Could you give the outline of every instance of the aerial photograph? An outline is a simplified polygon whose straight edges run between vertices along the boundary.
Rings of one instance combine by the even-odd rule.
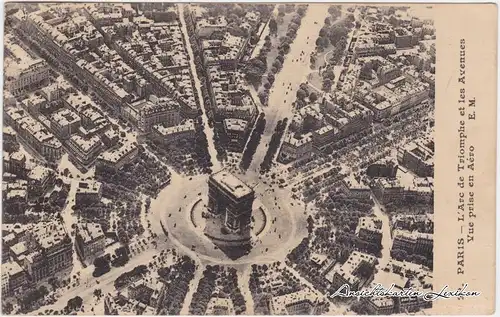
[[[433,290],[434,176],[434,127],[436,35],[431,5],[405,5],[264,3],[82,2],[5,3],[4,43],[1,310],[4,315],[352,315],[427,314],[433,303],[418,297],[365,297],[331,296],[343,286],[357,292],[381,285],[401,290],[410,288],[424,292]]]

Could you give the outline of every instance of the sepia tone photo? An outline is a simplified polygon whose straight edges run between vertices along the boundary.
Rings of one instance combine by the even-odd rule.
[[[483,88],[495,83],[496,61],[486,63],[496,50],[496,38],[483,46],[488,55],[473,55],[468,33],[452,38],[453,25],[469,8],[462,6],[454,20],[444,21],[443,15],[451,7],[434,4],[192,3],[144,2],[13,3],[5,3],[3,115],[2,314],[22,315],[373,315],[450,313],[443,305],[462,307],[470,314],[492,312],[494,296],[494,196],[487,195],[494,186],[494,137],[485,137],[480,129],[494,129],[495,99],[495,91],[480,91],[468,80],[474,73],[468,64],[484,62]],[[433,182],[440,149],[439,160],[453,169]],[[482,246],[488,246],[481,264],[467,265]],[[496,14],[482,17],[496,30]],[[439,126],[438,108],[451,113],[440,115],[448,123]],[[438,100],[440,92],[453,95],[445,103]],[[449,266],[450,275],[444,275],[442,266]],[[476,31],[487,24],[472,24]],[[441,68],[445,78],[438,83]]]

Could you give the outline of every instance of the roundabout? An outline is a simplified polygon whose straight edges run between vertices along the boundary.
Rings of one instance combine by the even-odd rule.
[[[284,260],[286,256],[307,234],[304,210],[296,205],[292,207],[287,199],[282,200],[277,197],[286,197],[259,185],[255,187],[255,199],[252,205],[252,211],[248,235],[237,234],[223,230],[221,224],[224,219],[218,219],[210,216],[208,208],[208,175],[196,176],[189,180],[177,175],[152,203],[151,207],[153,222],[160,224],[164,233],[176,246],[190,254],[195,255],[202,261],[213,264],[249,264]],[[234,257],[234,251],[238,251],[238,255]],[[228,253],[227,246],[231,249]]]

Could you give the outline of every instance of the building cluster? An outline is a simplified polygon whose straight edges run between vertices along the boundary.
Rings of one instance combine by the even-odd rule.
[[[89,4],[79,7],[41,6],[38,11],[28,13],[20,11],[12,18],[20,27],[20,31],[30,35],[31,41],[61,63],[63,68],[74,74],[77,80],[96,94],[98,100],[112,107],[125,119],[131,122],[141,133],[150,133],[154,125],[165,123],[166,128],[182,123],[182,118],[195,118],[198,114],[199,109],[184,38],[174,5],[161,10],[151,8],[141,11],[129,4]],[[98,119],[95,113],[65,110],[60,113],[55,113],[51,119],[61,124],[54,124],[58,134],[69,139],[73,149],[80,156],[84,156],[80,163],[84,165],[90,164],[104,149],[95,138],[89,137],[91,144],[86,147],[78,137],[67,137],[80,126],[85,126],[83,115],[94,121]]]
[[[150,16],[145,11],[143,15],[134,16],[133,20],[123,17],[119,22],[102,27],[108,42],[126,61],[142,74],[144,78],[136,74],[127,78],[127,85],[136,90],[137,98],[146,98],[153,92],[161,97],[168,96],[172,98],[169,103],[176,106],[185,117],[193,118],[197,116],[199,107],[195,97],[196,93],[194,89],[192,74],[190,73],[188,53],[185,47],[186,43],[182,33],[181,27],[177,19],[177,13],[173,11],[163,12],[171,17],[158,18],[159,11],[155,11]]]
[[[104,46],[104,37],[87,17],[75,7],[44,6],[37,11],[26,14],[20,11],[15,15],[22,30],[32,36],[32,40],[40,47],[47,51],[52,57],[66,67],[87,84],[109,105],[118,109],[132,99],[132,95],[123,89],[122,76],[132,72],[116,53]]]
[[[86,95],[61,91],[55,86],[55,90],[50,89],[49,98],[58,103],[57,107],[48,112],[41,110],[48,101],[43,94],[38,96],[35,94],[16,105],[5,109],[7,123],[17,131],[20,138],[37,152],[48,159],[55,160],[59,159],[66,150],[74,163],[80,167],[86,167],[93,163],[102,152],[113,145],[106,141],[106,134],[108,129],[115,129],[104,115],[97,105]]]
[[[118,169],[126,163],[131,162],[137,155],[137,147],[128,137],[119,134],[118,127],[111,124],[98,105],[87,95],[75,91],[68,82],[60,77],[54,82],[34,93],[30,93],[26,98],[4,108],[6,122],[16,133],[16,137],[20,139],[33,150],[50,161],[57,161],[66,151],[71,161],[79,168],[87,168],[97,161],[114,169]],[[148,101],[154,115],[144,118],[136,124],[141,128],[148,127],[163,120],[174,123],[178,121],[179,113],[156,111],[153,103]],[[17,159],[9,160],[12,168],[16,169]],[[161,98],[162,106],[169,103]],[[149,98],[157,101],[153,95]]]
[[[84,262],[93,263],[93,260],[98,256],[103,255],[106,245],[106,237],[104,232],[100,224],[96,223],[79,223],[76,227],[75,244],[75,248],[80,258]]]
[[[202,5],[191,6],[191,22],[194,27],[194,35],[201,52],[201,60],[207,74],[207,87],[215,120],[220,123],[229,142],[227,146],[228,150],[238,152],[242,151],[250,133],[258,112],[252,96],[246,86],[242,72],[237,67],[245,54],[251,34],[258,30],[261,24],[260,12],[253,10],[246,13],[236,30],[227,20],[225,16],[209,16]]]
[[[2,130],[3,140],[3,150],[7,152],[12,153],[18,151],[20,148],[20,146],[17,139],[17,134],[15,130],[12,127],[8,126],[4,126]]]
[[[322,297],[317,295],[315,292],[308,288],[304,288],[295,292],[290,293],[279,296],[273,296],[269,303],[270,313],[273,315],[320,315],[325,311],[328,306],[327,302]]]
[[[135,13],[134,9],[130,3],[117,5],[113,4],[100,3],[98,4],[87,5],[85,9],[88,17],[97,27],[101,27],[108,26],[121,22],[125,19],[133,17]]]
[[[388,177],[377,177],[372,181],[371,186],[374,195],[381,203],[386,204],[390,203],[397,204],[402,202],[424,204],[431,204],[434,200],[434,143],[431,136],[427,135],[410,142],[398,149],[397,160],[401,164],[396,170],[395,175]]]
[[[5,71],[4,73],[5,89],[10,92],[13,96],[17,96],[39,85],[49,78],[50,74],[49,71],[50,69],[48,64],[43,60],[38,58],[34,58],[22,47],[17,43],[15,38],[10,34],[6,34],[4,41],[4,52],[5,56],[4,67]]]
[[[380,121],[393,115],[416,106],[429,98],[430,86],[428,83],[421,81],[417,78],[410,79],[404,75],[391,80],[386,84],[375,88],[369,85],[365,85],[361,88],[357,89],[354,94],[354,99],[369,108],[373,113],[374,120]]]
[[[411,142],[407,144],[398,150],[398,162],[403,166],[420,177],[433,177],[434,173],[434,142],[432,136],[427,135]]]
[[[244,55],[251,34],[259,29],[261,22],[260,12],[253,10],[246,13],[241,22],[236,28],[231,25],[224,16],[208,16],[204,7],[200,6],[191,6],[191,21],[194,26],[196,38],[203,52],[203,62],[206,67],[212,65],[219,65],[225,69],[235,69]]]
[[[53,277],[59,273],[72,267],[73,263],[73,244],[62,222],[56,220],[45,222],[39,222],[35,224],[21,225],[23,224],[2,224],[2,291],[5,290],[7,294],[14,294],[20,292],[24,288],[37,283],[49,277]]]
[[[414,291],[427,292],[432,291],[432,273],[425,267],[413,263],[390,260],[384,268],[377,272],[372,283],[368,288],[374,288],[377,283],[386,287],[394,284],[393,291],[395,292],[410,288],[411,287]],[[413,313],[432,306],[432,302],[426,301],[421,297],[370,297],[361,299],[365,304],[368,313],[376,315],[388,315],[396,313]]]
[[[359,176],[357,177],[352,174],[347,175],[340,183],[340,192],[344,194],[347,197],[363,200],[367,200],[371,199],[371,188],[366,184],[364,182]]]
[[[375,256],[358,251],[353,251],[345,263],[334,267],[326,276],[332,284],[333,288],[337,289],[346,284],[350,287],[351,290],[358,290],[370,283],[373,279],[374,270],[377,263],[377,259]]]
[[[19,138],[25,142],[25,144],[47,159],[52,160],[57,160],[62,156],[63,152],[62,144],[51,131],[37,120],[25,110],[19,106],[4,108],[5,119],[6,123],[16,131]]]
[[[433,257],[433,234],[427,233],[423,233],[416,231],[411,232],[406,230],[401,230],[397,229],[392,232],[393,238],[393,242],[391,250],[391,254],[394,256],[395,252],[402,251],[409,255],[417,255],[422,256],[431,261]]]
[[[55,175],[51,169],[44,167],[40,165],[32,164],[26,161],[26,157],[22,152],[18,151],[13,153],[3,152],[3,165],[4,169],[2,190],[4,203],[25,202],[39,198],[46,194],[50,189],[54,187]]]
[[[434,181],[432,177],[420,178],[422,177],[401,177],[397,176],[396,178],[379,178],[375,180],[372,185],[372,191],[376,198],[383,204],[393,203],[394,204],[404,202],[413,201],[413,203],[429,204],[433,202],[434,196]]]
[[[394,215],[391,219],[391,227],[394,231],[394,229],[400,229],[412,231],[418,228],[425,228],[427,232],[433,232],[434,220],[433,214],[427,213],[425,214],[402,214]]]
[[[435,30],[432,20],[424,19],[424,20],[411,16],[409,11],[405,10],[397,10],[391,14],[387,11],[389,9],[381,7],[382,8],[371,8],[367,10],[365,20],[370,22],[369,31],[358,37],[353,52],[354,57],[361,57],[394,54],[397,49],[410,49],[417,45],[422,41],[435,39]]]
[[[366,250],[375,253],[381,250],[382,246],[381,244],[382,240],[382,221],[374,217],[361,217],[358,221],[355,234],[359,239],[358,248]]]
[[[386,9],[378,9],[372,8],[371,11],[377,11],[376,15],[367,13],[368,26],[361,35],[353,39],[353,56],[357,61],[357,67],[352,72],[355,76],[347,79],[342,88],[345,91],[351,92],[355,100],[373,110],[375,120],[381,120],[417,105],[429,97],[434,97],[435,45],[434,27],[431,20],[423,20],[409,16],[408,11],[398,10],[393,14],[379,14]],[[359,79],[363,80],[363,85],[358,85]]]
[[[379,11],[386,9],[371,9],[377,13],[365,13],[368,26],[356,31],[352,40],[348,54],[352,54],[355,62],[340,75],[338,91],[333,94],[324,94],[319,102],[307,105],[296,112],[292,121],[289,132],[285,137],[280,153],[280,161],[286,162],[295,161],[308,156],[315,150],[322,150],[341,140],[347,140],[370,128],[373,121],[382,121],[401,112],[418,106],[434,96],[435,76],[435,44],[434,29],[430,21],[409,17],[406,11],[397,10],[397,13],[381,15]]]
[[[18,135],[11,126],[5,126],[3,130],[4,134],[4,139],[3,160],[2,165],[3,169],[2,190],[2,199],[3,203],[12,207],[5,212],[13,215],[20,212],[24,212],[24,208],[28,208],[28,203],[45,195],[54,188],[55,178],[54,172],[50,169],[37,164],[29,160],[25,152],[21,149],[17,139]],[[16,210],[15,206],[23,210]]]
[[[3,155],[3,175],[5,180],[12,178],[17,178],[17,179],[26,177],[30,169],[27,163],[26,155],[22,151],[18,150],[14,151],[8,151],[4,148]]]
[[[220,39],[201,39],[203,54],[203,59],[205,67],[212,65],[219,65],[226,69],[235,69],[243,55],[248,38],[233,35],[229,32],[225,32]],[[199,23],[197,26],[203,28]]]
[[[137,144],[126,139],[122,139],[121,141],[115,141],[116,145],[103,152],[97,157],[96,164],[97,170],[116,171],[120,169],[125,165],[134,162],[138,156],[139,150]]]
[[[153,308],[158,309],[164,297],[165,293],[165,287],[163,283],[156,278],[150,277],[145,277],[147,278],[140,279],[128,286],[127,290],[129,299],[136,300]]]
[[[246,142],[258,113],[255,103],[249,91],[245,85],[242,72],[238,70],[226,70],[220,65],[212,65],[207,68],[208,78],[208,89],[216,121],[222,121],[224,131],[229,140],[228,149],[234,151],[242,151]]]
[[[124,116],[131,122],[138,127],[141,131],[149,133],[155,125],[161,125],[167,127],[177,126],[181,122],[181,118],[179,106],[169,97],[163,97],[159,98],[154,95],[151,95],[148,100],[143,99],[130,104],[130,107],[124,111]]]
[[[110,315],[134,314],[139,315],[157,315],[165,310],[165,301],[169,299],[172,300],[172,294],[178,292],[181,294],[181,284],[184,286],[184,282],[178,285],[166,283],[164,279],[157,274],[157,271],[140,276],[136,276],[130,279],[129,284],[116,291],[105,296],[104,303],[105,314]]]
[[[194,139],[196,130],[194,120],[189,119],[184,122],[178,125],[167,127],[163,125],[157,125],[153,126],[152,132],[153,136],[163,144],[167,144],[175,142],[179,140],[185,140]]]
[[[299,159],[311,154],[315,150],[322,150],[331,145],[371,128],[373,117],[373,112],[365,106],[351,99],[348,95],[342,92],[338,92],[334,94],[327,94],[318,102],[306,106],[300,109],[294,116],[291,123],[289,132],[285,137],[280,154],[281,161],[291,161]]]
[[[28,186],[27,181],[25,180],[16,179],[16,176],[13,174],[4,173],[2,183],[2,202],[5,204],[19,204],[26,203],[29,197]]]
[[[137,299],[131,298],[120,292],[116,291],[115,292],[105,295],[104,300],[104,307],[105,315],[156,315],[156,309],[149,305],[144,303]]]
[[[95,181],[80,181],[76,189],[75,198],[75,204],[79,206],[92,204],[100,201],[102,197],[102,183]]]

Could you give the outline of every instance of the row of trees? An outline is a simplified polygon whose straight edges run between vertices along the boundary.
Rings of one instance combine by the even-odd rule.
[[[244,298],[238,285],[238,281],[237,272],[235,268],[231,267],[224,271],[223,275],[219,280],[221,283],[223,296],[228,296],[232,300],[235,310],[235,315],[239,315],[243,314],[246,310],[246,302]]]
[[[168,267],[161,268],[157,271],[163,283],[167,285],[176,285],[176,287],[168,287],[161,305],[161,315],[179,315],[186,295],[189,289],[189,282],[193,279],[195,270],[196,269],[194,261],[187,256],[184,256],[174,264]]]
[[[263,83],[264,89],[259,92],[259,99],[263,105],[267,105],[268,100],[269,90],[273,84],[275,79],[275,75],[282,69],[285,57],[285,55],[289,52],[291,44],[295,38],[298,30],[301,24],[302,17],[305,15],[305,11],[307,7],[302,5],[297,10],[297,12],[291,20],[287,27],[286,35],[279,38],[279,43],[277,47],[278,53],[273,62],[271,67],[269,68],[267,62],[267,56],[272,49],[272,42],[270,36],[266,36],[264,45],[263,46],[257,57],[249,61],[245,69],[246,79],[257,88]],[[278,30],[278,24],[274,18],[272,18],[269,23],[270,32],[271,36],[277,36]],[[267,79],[263,82],[262,77],[267,71]],[[280,14],[284,15],[285,8],[279,10]]]
[[[406,261],[415,263],[423,265],[429,267],[431,270],[433,267],[433,257],[432,252],[427,256],[425,256],[421,254],[415,254],[409,253],[406,251],[402,249],[392,249],[390,253],[391,253],[391,257],[399,261]]]
[[[279,38],[278,53],[274,60],[271,68],[269,74],[268,72],[267,80],[264,84],[265,90],[266,88],[265,94],[268,95],[268,91],[271,87],[274,82],[276,74],[282,69],[285,57],[289,53],[291,44],[296,37],[299,27],[300,27],[302,18],[305,14],[306,7],[302,6],[298,7],[297,12],[291,20],[287,27],[286,35]],[[270,32],[273,34],[277,35],[277,26],[276,28],[276,32]],[[267,97],[266,102],[262,104],[267,104]],[[262,99],[261,96],[258,97]]]
[[[233,301],[236,316],[245,312],[246,308],[246,303],[238,285],[236,269],[232,268],[227,268],[217,265],[213,266],[207,265],[203,273],[203,276],[198,284],[198,288],[194,294],[189,309],[189,314],[194,315],[202,315],[206,313],[208,303],[213,296],[221,297],[225,298],[229,297]],[[217,289],[219,292],[215,293]]]
[[[344,52],[348,44],[347,42],[349,30],[353,27],[354,16],[350,13],[343,21],[336,21],[341,16],[340,5],[329,6],[330,17],[325,18],[324,25],[320,31],[319,36],[316,41],[316,52],[322,52],[330,46],[334,46],[329,61],[330,64],[335,65],[339,64],[344,54]],[[327,76],[323,76],[323,90],[329,91],[331,87],[334,78],[329,73]]]
[[[100,257],[96,258],[94,261],[94,266],[93,277],[99,277],[109,272],[111,268],[110,263],[110,257],[108,253],[107,255]]]
[[[243,170],[247,170],[250,165],[257,148],[266,125],[265,114],[261,113],[258,118],[255,126],[253,130],[242,157],[241,161],[240,166]]]
[[[307,104],[316,102],[317,101],[319,97],[316,91],[311,91],[310,86],[309,88],[307,84],[303,83],[302,83],[296,93],[297,100],[296,98],[295,103],[295,105],[296,109],[300,109],[307,105]]]
[[[122,274],[114,281],[114,285],[116,289],[120,289],[136,280],[140,279],[143,276],[149,272],[149,271],[146,265],[140,265],[129,271]]]
[[[253,297],[258,297],[267,294],[274,296],[279,296],[296,292],[300,290],[302,286],[298,279],[284,266],[280,266],[280,261],[274,262],[269,266],[265,264],[261,265],[252,264],[252,270],[249,281],[249,287]],[[279,282],[283,282],[280,288],[272,288],[270,282]],[[275,273],[281,273],[279,275]]]
[[[211,266],[207,266],[203,273],[203,277],[199,281],[197,289],[193,295],[189,310],[189,315],[204,315],[206,311],[208,303],[213,294],[216,287],[216,280],[218,276],[218,270]]]
[[[267,20],[271,16],[274,6],[269,4],[263,4],[241,3],[236,3],[212,4],[208,5],[204,4],[199,5],[206,9],[205,14],[204,12],[205,17],[218,17],[222,16],[226,17],[228,23],[238,22],[238,19],[244,18],[247,12],[256,11],[260,12],[261,20]]]
[[[27,311],[32,309],[35,308],[37,304],[41,302],[45,296],[49,294],[49,292],[46,287],[42,285],[38,288],[31,289],[26,292],[22,297],[18,298],[18,303],[23,311]]]
[[[210,154],[208,151],[208,140],[205,132],[204,131],[204,124],[199,116],[199,121],[195,128],[194,151],[198,158],[198,162],[201,166],[206,172],[210,172],[210,168],[213,166],[211,161]]]
[[[260,166],[260,172],[261,174],[265,173],[269,171],[272,165],[272,161],[276,153],[279,150],[280,142],[286,129],[288,118],[286,118],[282,121],[278,121],[277,125],[274,132],[270,142],[269,141],[269,146],[263,161]]]
[[[244,68],[245,76],[246,80],[256,88],[258,88],[262,81],[262,76],[266,73],[267,69],[267,56],[261,51],[257,57],[252,59],[248,61]]]
[[[287,257],[288,260],[295,264],[297,270],[320,290],[324,290],[328,289],[329,285],[321,276],[316,265],[311,261],[310,256],[311,252],[329,255],[329,259],[340,263],[345,262],[353,250],[357,249],[362,243],[355,233],[359,218],[370,214],[373,206],[369,203],[343,197],[336,196],[331,205],[326,209],[322,205],[317,205],[320,209],[313,217],[309,216],[307,220],[308,228],[308,237],[303,240]],[[322,226],[314,226],[321,220]]]
[[[139,146],[139,154],[136,161],[125,165],[120,170],[108,169],[104,166],[96,165],[96,175],[98,180],[102,182],[122,185],[130,190],[138,192],[142,192],[147,195],[156,196],[168,183],[171,176],[169,171],[153,156],[146,152],[142,146]]]
[[[309,91],[305,85],[301,85],[299,89],[297,91],[296,95],[298,99],[298,101],[305,101],[305,98],[308,98],[309,102],[313,103],[317,101],[318,100],[318,96],[316,92],[312,91],[313,92],[309,92]]]

